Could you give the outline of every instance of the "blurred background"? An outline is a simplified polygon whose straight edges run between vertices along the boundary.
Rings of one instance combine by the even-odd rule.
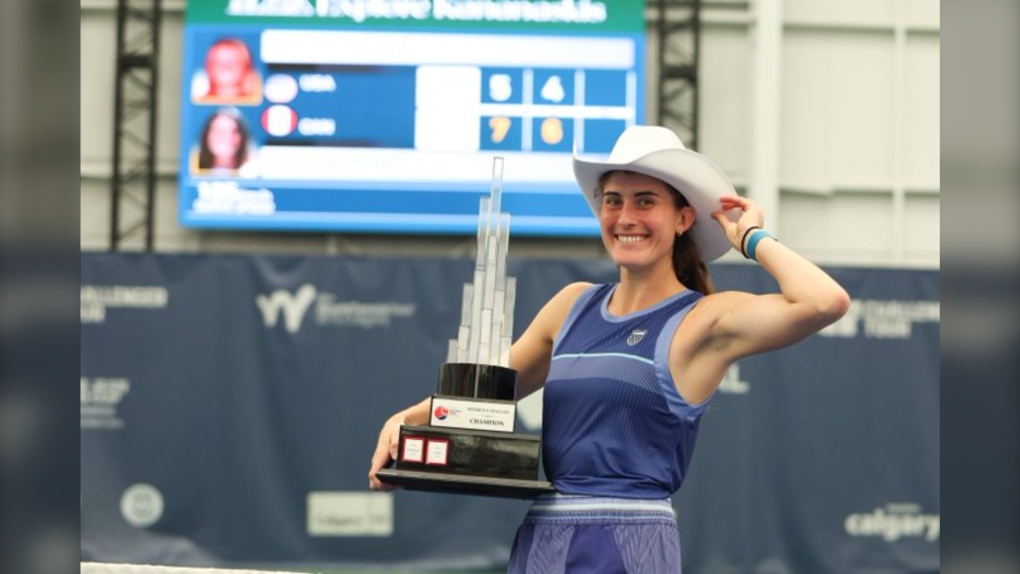
[[[635,52],[633,61],[616,66],[642,82],[634,101],[615,107],[647,123],[668,124],[689,145],[718,162],[738,187],[763,205],[777,237],[821,263],[936,268],[939,262],[940,6],[936,1],[912,0],[861,2],[783,0],[756,2],[690,2],[604,3],[623,14],[604,29],[578,24],[574,26],[508,25],[492,35],[569,34],[628,40]],[[329,233],[249,233],[230,230],[260,225],[227,218],[213,234],[180,225],[180,188],[195,185],[178,179],[189,158],[182,156],[209,106],[191,103],[193,74],[203,67],[211,39],[241,35],[255,48],[263,31],[281,18],[248,16],[214,19],[199,10],[192,25],[186,25],[187,3],[164,0],[154,15],[152,2],[128,2],[128,8],[141,13],[126,17],[122,72],[134,74],[142,83],[118,76],[118,3],[91,0],[81,3],[81,248],[87,251],[111,248],[111,213],[117,214],[117,249],[142,249],[148,232],[155,251],[192,252],[248,251],[347,254],[445,254],[473,243],[474,216],[460,237]],[[378,145],[391,131],[409,129],[392,116],[414,110],[417,103],[375,93],[384,111],[366,120],[370,105],[341,99],[341,92],[323,104],[304,91],[291,107],[302,113],[327,116],[339,122],[378,125],[377,131],[361,135],[363,146]],[[572,240],[550,224],[556,243],[515,236],[514,255],[546,254],[600,256],[597,242]],[[348,16],[291,19],[285,25],[325,30],[393,29],[394,20],[368,19],[359,25]],[[318,139],[296,133],[276,138],[261,129],[261,115],[251,114],[255,137],[279,146],[344,144],[342,134]],[[461,170],[475,177],[475,194],[487,193],[490,157],[498,151],[492,144]],[[296,54],[285,64],[260,63],[260,72],[267,75],[324,60],[316,54]],[[579,54],[536,56],[538,64],[551,69],[587,57],[589,46],[579,45]],[[122,138],[118,187],[111,187],[114,140]],[[438,22],[399,21],[410,31],[435,31]],[[561,187],[570,162],[557,173],[543,176],[550,187]],[[343,208],[353,211],[362,197],[344,197]],[[513,184],[515,164],[507,157],[507,187]],[[343,180],[345,166],[320,178]],[[126,111],[113,104],[119,83]],[[444,97],[459,104],[460,92],[451,88]],[[415,55],[403,52],[404,64],[417,67]],[[155,179],[151,202],[146,194],[150,173]],[[255,110],[263,113],[273,102],[264,98]],[[358,117],[348,117],[344,104],[357,107]],[[612,143],[614,126],[599,141]],[[475,67],[504,69],[480,60]],[[115,138],[117,124],[130,134]],[[399,54],[404,45],[395,42],[390,50]],[[289,3],[239,2],[258,6]],[[476,202],[461,213],[476,213]],[[370,181],[375,189],[391,182]],[[371,62],[359,48],[356,58]],[[399,57],[382,53],[380,61]],[[127,233],[140,223],[146,229]],[[560,147],[571,151],[569,138]]]
[[[594,219],[571,183],[570,152],[605,154],[626,125],[665,124],[727,171],[739,191],[763,205],[767,226],[779,239],[827,269],[849,290],[854,302],[847,318],[791,350],[743,361],[730,370],[706,418],[692,473],[675,499],[687,572],[932,572],[940,570],[940,81],[941,4],[932,0],[695,2],[655,1],[329,2],[81,0],[81,235],[81,561],[309,571],[501,571],[527,501],[416,492],[370,493],[365,476],[378,429],[387,416],[435,390],[435,374],[459,320],[462,285],[472,280],[479,198],[489,192],[492,157],[505,157],[503,211],[512,215],[508,273],[519,280],[514,328],[518,334],[548,297],[570,280],[612,281],[617,274],[601,248]],[[767,275],[732,252],[711,267],[718,288],[772,290]],[[233,163],[202,159],[214,122],[230,117]],[[540,395],[521,406],[518,429],[541,432]]]

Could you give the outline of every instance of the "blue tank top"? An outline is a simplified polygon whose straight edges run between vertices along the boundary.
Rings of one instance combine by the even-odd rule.
[[[677,392],[668,365],[669,346],[680,321],[702,295],[689,289],[644,310],[621,317],[609,315],[607,305],[616,285],[596,285],[578,297],[555,341],[543,399],[543,462],[546,476],[559,493],[646,499],[669,497],[679,489],[693,454],[699,421],[709,400],[692,407]]]

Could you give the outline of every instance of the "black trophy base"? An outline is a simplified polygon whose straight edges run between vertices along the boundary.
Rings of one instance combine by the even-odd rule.
[[[540,436],[513,432],[515,410],[506,411],[508,402],[514,408],[517,372],[506,367],[460,363],[441,364],[439,388],[430,407],[430,426],[403,425],[400,429],[400,440],[394,468],[377,471],[376,477],[382,482],[415,490],[524,499],[532,499],[542,494],[555,492],[550,482],[538,481]]]
[[[538,475],[540,448],[540,440],[537,435],[427,426],[403,425],[401,429],[396,469],[416,472],[520,480],[536,480]]]
[[[393,469],[384,469],[377,472],[376,476],[380,481],[409,489],[442,493],[475,495],[492,497],[522,499],[534,499],[541,495],[555,492],[551,484],[545,481],[531,480],[522,480],[476,476],[458,475],[430,472],[423,472]]]

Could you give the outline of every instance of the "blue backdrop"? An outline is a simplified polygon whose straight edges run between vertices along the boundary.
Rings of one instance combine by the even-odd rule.
[[[527,501],[417,492],[373,493],[367,490],[367,469],[380,426],[389,415],[435,391],[437,370],[459,321],[462,285],[471,280],[472,261],[437,258],[366,258],[121,254],[83,254],[81,268],[81,560],[182,565],[339,567],[502,568]],[[939,570],[939,275],[933,271],[828,268],[852,295],[851,311],[837,325],[791,348],[742,361],[730,370],[705,417],[689,479],[674,500],[680,522],[685,572],[933,572]],[[519,281],[515,331],[519,334],[548,297],[569,281],[614,281],[617,272],[608,261],[510,260],[507,271]],[[715,265],[711,271],[719,289],[774,290],[774,282],[756,265]],[[539,433],[537,401],[522,410],[519,429]]]

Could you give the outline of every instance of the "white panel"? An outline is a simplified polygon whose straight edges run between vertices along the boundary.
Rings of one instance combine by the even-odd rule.
[[[784,0],[784,22],[831,23],[841,25],[876,26],[886,25],[891,26],[894,21],[895,9],[895,0]]]
[[[85,250],[106,250],[109,246],[110,202],[109,182],[105,180],[87,180],[83,179],[81,183],[80,210],[80,249]]]
[[[820,196],[787,193],[781,197],[781,206],[783,215],[781,228],[776,234],[779,239],[801,254],[818,263],[838,262],[843,263],[866,264],[891,260],[893,254],[892,243],[893,234],[892,195],[852,194],[838,194],[831,196]]]
[[[537,66],[596,69],[630,68],[636,59],[633,41],[616,38],[588,38],[581,36],[565,36],[491,35],[458,33],[454,34],[393,32],[360,32],[345,30],[299,30],[271,29],[262,33],[260,59],[267,64],[297,62],[322,65],[378,65],[383,66],[406,65],[446,65],[502,67]]]
[[[903,226],[904,255],[907,260],[930,262],[937,266],[939,262],[940,244],[940,197],[935,195],[923,195],[907,194],[906,199]]]
[[[415,117],[415,146],[416,150],[441,151],[465,151],[476,152],[480,146],[479,115],[478,108],[482,98],[482,76],[480,67],[468,66],[418,66],[416,73],[415,90],[417,110]],[[473,114],[463,113],[472,110]],[[510,76],[506,76],[508,85]]]
[[[831,42],[833,89],[829,112],[832,118],[832,139],[831,156],[834,183],[840,188],[857,188],[892,187],[892,132],[894,118],[893,111],[893,40],[891,35],[877,33],[834,36]]]
[[[702,59],[699,70],[700,110],[699,150],[720,165],[735,182],[741,184],[747,181],[750,165],[750,112],[751,108],[750,69],[750,39],[746,28],[722,27],[710,27],[705,30],[702,37]]]
[[[907,7],[905,16],[907,26],[916,28],[937,29],[940,27],[940,0],[899,0],[907,3]]]
[[[832,127],[830,109],[833,87],[831,57],[827,44],[827,36],[819,33],[788,33],[784,40],[782,110],[780,133],[782,143],[780,158],[780,179],[782,187],[828,190],[832,187],[830,156]]]
[[[112,132],[113,128],[116,43],[116,10],[106,11],[82,11],[80,33],[81,50],[80,55],[80,134],[81,162],[86,163],[100,162],[108,166],[112,153]]]
[[[905,184],[908,189],[936,190],[940,188],[940,53],[939,37],[923,35],[910,35],[907,42],[905,72],[905,147],[903,151]]]
[[[787,30],[783,68],[783,98],[781,179],[784,187],[811,190],[852,189],[879,189],[892,187],[892,130],[893,112],[892,55],[893,45],[891,33],[851,32],[829,33]]]
[[[183,48],[183,12],[164,12],[162,24],[160,68],[159,79],[160,84],[158,108],[157,147],[157,157],[160,164],[167,160],[176,164],[179,154],[181,110]]]
[[[645,57],[646,73],[645,84],[646,104],[644,117],[646,124],[652,124],[656,123],[657,119],[659,95],[659,78],[658,59],[659,43],[657,35],[652,27],[646,34],[646,50]]]

